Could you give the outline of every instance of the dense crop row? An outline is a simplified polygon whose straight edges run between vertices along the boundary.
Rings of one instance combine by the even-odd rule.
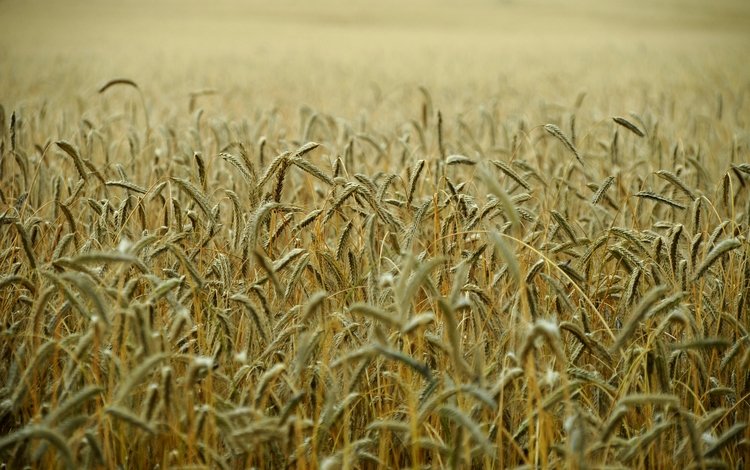
[[[750,391],[750,268],[748,239],[750,165],[742,162],[747,151],[733,133],[742,126],[740,111],[713,106],[713,116],[677,114],[654,102],[643,113],[601,118],[581,104],[511,119],[494,102],[460,115],[441,114],[424,88],[414,118],[382,126],[302,109],[298,119],[268,110],[240,122],[207,115],[191,100],[192,118],[174,123],[131,82],[123,79],[103,86],[100,99],[133,94],[132,102],[89,110],[3,109],[0,172],[0,371],[0,460],[10,467],[211,468],[579,467],[654,467],[735,468],[748,464],[747,396]]]

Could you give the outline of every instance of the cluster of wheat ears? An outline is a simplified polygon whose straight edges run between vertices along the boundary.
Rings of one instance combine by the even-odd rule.
[[[208,117],[198,108],[201,92],[191,95],[189,125],[155,118],[135,81],[114,80],[101,87],[100,101],[122,97],[122,105],[81,113],[41,109],[1,110],[0,173],[0,461],[8,468],[423,468],[427,467],[478,468],[737,468],[749,464],[750,248],[750,165],[741,161],[746,149],[732,134],[741,117],[719,101],[709,117],[678,116],[668,109],[592,119],[582,107],[584,96],[549,120],[505,119],[495,102],[458,116],[439,112],[425,88],[413,91],[421,104],[414,115],[383,130],[362,117],[351,121],[303,107],[297,120],[270,110],[239,122]]]

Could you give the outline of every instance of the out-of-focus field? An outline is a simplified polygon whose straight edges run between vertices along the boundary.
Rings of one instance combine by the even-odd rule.
[[[750,463],[750,232],[750,3],[746,1],[443,0],[385,1],[70,1],[0,0],[0,463],[7,468],[743,468]]]
[[[749,44],[750,7],[743,1],[604,2],[589,0],[559,1],[489,1],[339,2],[335,0],[262,2],[133,1],[67,2],[3,1],[0,19],[4,91],[12,99],[29,99],[29,91],[49,97],[70,97],[71,86],[84,95],[87,85],[118,76],[132,77],[153,94],[162,93],[170,102],[200,86],[212,87],[253,104],[300,104],[356,111],[378,98],[373,86],[386,96],[403,95],[403,89],[424,85],[453,106],[497,95],[513,99],[518,90],[527,98],[562,100],[582,90],[617,91],[616,99],[635,101],[656,83],[666,86],[738,87],[749,69],[744,60]],[[243,104],[234,104],[237,112],[244,112]]]

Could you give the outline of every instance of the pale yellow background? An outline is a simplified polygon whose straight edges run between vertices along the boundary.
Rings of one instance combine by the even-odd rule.
[[[132,0],[69,1],[0,0],[0,100],[6,107],[41,96],[51,101],[91,96],[101,84],[114,77],[128,77],[138,82],[147,95],[185,102],[187,93],[206,88],[218,90],[224,101],[206,100],[208,106],[221,105],[228,114],[247,112],[248,107],[306,104],[325,111],[353,113],[363,107],[396,105],[419,85],[425,85],[448,107],[470,106],[492,97],[531,96],[568,106],[578,92],[588,91],[606,112],[608,95],[636,106],[644,90],[689,91],[697,84],[736,94],[750,84],[750,0],[598,1],[594,0],[342,1]]]

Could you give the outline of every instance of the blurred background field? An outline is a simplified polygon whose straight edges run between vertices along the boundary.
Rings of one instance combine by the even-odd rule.
[[[741,93],[750,77],[750,3],[742,0],[692,1],[498,0],[379,2],[324,0],[314,2],[289,0],[275,2],[218,0],[211,2],[166,0],[84,1],[0,0],[0,57],[2,98],[6,105],[37,99],[62,100],[75,96],[88,97],[105,80],[122,76],[134,79],[148,93],[171,103],[197,89],[213,88],[226,100],[209,100],[206,105],[218,104],[225,113],[243,113],[256,106],[307,104],[317,109],[350,113],[382,104],[391,107],[419,85],[427,86],[445,106],[460,108],[496,96],[523,105],[540,100],[567,105],[582,90],[602,101],[637,107],[654,87],[685,90],[681,100],[712,89]]]

